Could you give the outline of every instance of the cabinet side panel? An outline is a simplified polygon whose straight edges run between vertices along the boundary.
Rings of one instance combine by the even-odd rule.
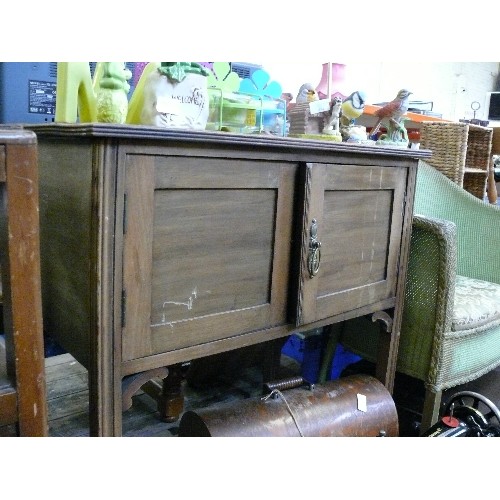
[[[91,223],[92,169],[93,156],[91,144],[83,139],[78,142],[54,142],[49,139],[39,139],[40,216],[40,234],[44,330],[85,366],[88,366],[89,356],[91,249]]]

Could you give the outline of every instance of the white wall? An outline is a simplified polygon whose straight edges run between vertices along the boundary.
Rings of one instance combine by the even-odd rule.
[[[400,88],[407,88],[413,92],[412,101],[433,101],[433,111],[442,114],[444,118],[452,120],[463,118],[474,118],[471,102],[478,101],[481,106],[475,118],[486,119],[485,98],[487,92],[494,90],[496,80],[499,70],[499,62],[396,62],[352,62],[345,65],[346,87],[349,93],[355,90],[364,90],[367,94],[368,103],[386,102],[394,98]],[[280,83],[284,92],[289,92],[295,96],[301,84],[309,81],[316,87],[321,80],[323,68],[322,63],[278,62],[260,62],[273,80]]]

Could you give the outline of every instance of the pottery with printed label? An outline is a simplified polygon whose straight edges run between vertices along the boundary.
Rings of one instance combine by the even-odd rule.
[[[141,114],[141,123],[145,125],[153,125],[161,127],[205,130],[209,112],[209,103],[206,78],[207,71],[196,63],[161,63],[160,67],[148,76],[144,86],[144,102]]]

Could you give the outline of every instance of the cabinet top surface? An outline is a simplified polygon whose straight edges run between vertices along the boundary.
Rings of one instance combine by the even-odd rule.
[[[269,148],[270,150],[303,151],[309,150],[344,153],[360,153],[385,156],[399,156],[418,159],[431,157],[431,150],[415,150],[407,148],[378,146],[310,139],[287,137],[281,137],[264,134],[259,135],[179,129],[169,129],[151,126],[96,123],[79,123],[75,124],[61,123],[30,125],[25,127],[32,130],[40,137],[49,137],[68,138],[75,137],[162,141],[167,144],[193,143],[203,145],[244,147],[242,148],[254,147]]]

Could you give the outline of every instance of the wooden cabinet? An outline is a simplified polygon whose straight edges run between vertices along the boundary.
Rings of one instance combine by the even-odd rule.
[[[156,370],[201,357],[288,336],[294,332],[319,327],[361,315],[384,312],[391,321],[378,364],[379,377],[392,391],[400,320],[400,310],[411,224],[413,194],[418,158],[428,157],[428,152],[330,143],[322,141],[102,124],[53,124],[33,126],[39,142],[43,297],[45,324],[50,333],[89,370],[91,433],[96,436],[121,434],[122,382],[143,373],[146,378]]]

